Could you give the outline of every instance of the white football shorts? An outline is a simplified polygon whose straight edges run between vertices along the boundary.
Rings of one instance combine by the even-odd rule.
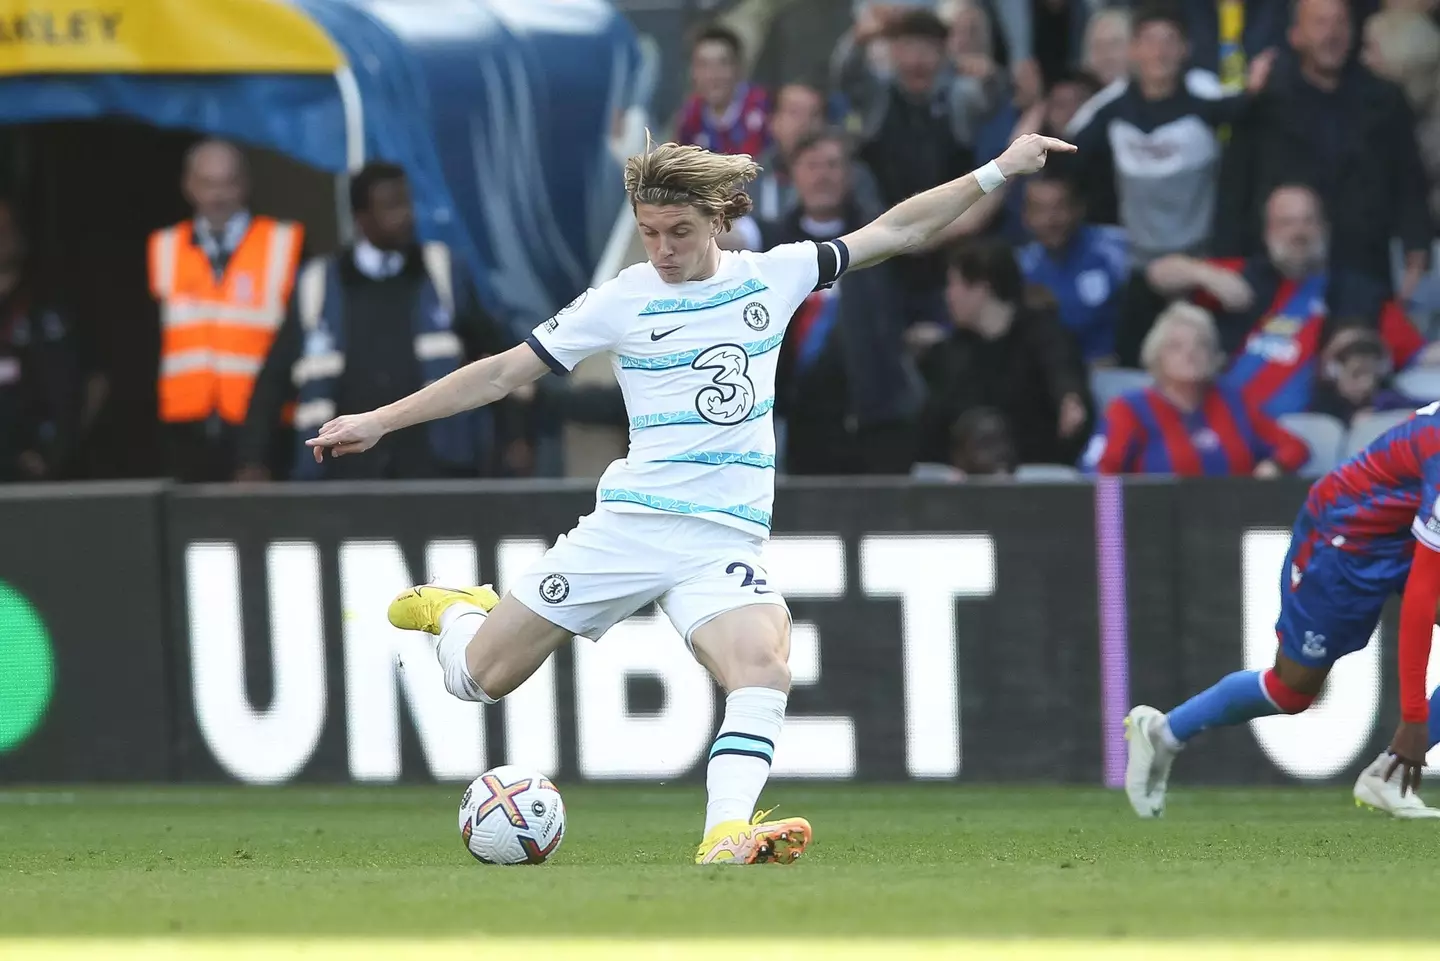
[[[581,519],[575,529],[561,536],[537,563],[509,587],[509,592],[539,616],[580,636],[598,641],[609,629],[656,600],[688,646],[694,630],[721,613],[753,604],[775,604],[789,611],[781,594],[770,585],[761,558],[764,539],[747,532],[692,516],[611,511],[601,508]]]

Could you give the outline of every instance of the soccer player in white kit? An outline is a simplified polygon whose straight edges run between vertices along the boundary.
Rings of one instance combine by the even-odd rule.
[[[727,696],[724,717],[708,758],[706,819],[696,863],[790,863],[810,844],[812,828],[804,818],[768,819],[755,811],[782,728],[789,689],[789,613],[781,594],[768,581],[760,556],[770,528],[776,462],[772,414],[778,353],[792,315],[811,292],[835,283],[843,274],[934,244],[962,213],[1008,178],[1040,170],[1049,151],[1074,151],[1067,142],[1024,134],[997,159],[969,174],[905,200],[864,227],[830,243],[791,243],[763,253],[721,252],[715,239],[752,206],[743,189],[759,170],[749,157],[712,154],[697,147],[665,144],[627,161],[624,181],[649,260],[580,295],[513,350],[474,362],[390,406],[329,421],[309,443],[317,459],[367,451],[386,433],[489,404],[551,371],[563,375],[588,355],[608,352],[624,397],[630,428],[629,454],[609,467],[599,483],[596,507],[500,599],[491,589],[418,586],[397,596],[388,613],[395,627],[438,634],[437,653],[449,692],[462,699],[492,703],[517,688],[559,647],[576,635],[597,640],[610,628],[655,600]]]

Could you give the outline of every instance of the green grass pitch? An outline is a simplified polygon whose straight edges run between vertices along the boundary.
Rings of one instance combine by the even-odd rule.
[[[108,950],[85,949],[89,956],[163,958],[168,946],[191,945],[176,957],[263,943],[273,958],[284,945],[387,941],[474,957],[485,939],[520,945],[541,938],[540,957],[709,957],[707,945],[753,943],[767,957],[985,956],[1006,957],[1129,956],[1199,956],[1285,957],[1298,943],[1307,959],[1338,957],[1431,956],[1440,937],[1440,822],[1397,822],[1351,807],[1347,790],[1175,790],[1165,820],[1135,820],[1120,793],[1091,789],[773,784],[764,800],[813,821],[817,841],[793,867],[699,868],[690,863],[704,802],[700,787],[561,787],[568,805],[567,838],[551,863],[540,867],[486,868],[468,857],[455,830],[460,787],[378,788],[8,790],[0,793],[0,957],[60,957],[81,938],[110,938]]]

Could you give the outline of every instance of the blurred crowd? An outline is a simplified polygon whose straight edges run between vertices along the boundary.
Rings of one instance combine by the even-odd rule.
[[[153,378],[155,423],[111,423],[111,431],[134,439],[158,433],[159,465],[120,462],[119,476],[163,475],[184,482],[344,479],[425,479],[526,475],[533,470],[530,390],[495,406],[391,437],[372,456],[315,462],[302,442],[338,412],[371,409],[402,397],[472,360],[507,349],[517,342],[513,325],[489,314],[444,244],[419,242],[406,171],[385,162],[372,162],[349,179],[349,205],[355,239],[334,252],[311,256],[304,225],[252,212],[246,157],[235,144],[201,139],[185,153],[178,185],[193,215],[150,234],[145,264],[158,334]],[[99,338],[72,317],[66,298],[39,280],[48,273],[31,258],[13,207],[0,203],[0,481],[85,479],[97,476],[83,450],[104,410],[110,377],[134,375],[94,345]]]
[[[983,199],[929,251],[852,278],[813,296],[791,325],[778,410],[786,422],[785,461],[789,473],[911,472],[942,479],[994,473],[1060,477],[1071,471],[1274,475],[1322,470],[1412,408],[1440,397],[1439,353],[1427,343],[1440,300],[1432,256],[1440,214],[1440,33],[1434,0],[935,0],[903,3],[860,2],[824,77],[797,77],[768,92],[746,82],[740,35],[718,24],[696,34],[690,53],[694,91],[679,120],[681,138],[713,149],[752,153],[766,169],[755,188],[756,214],[725,239],[735,249],[838,236],[892,204],[982,164],[1024,131],[1063,137],[1081,149]]]
[[[731,250],[837,238],[903,199],[975,169],[1025,131],[1067,138],[1081,149],[985,197],[928,250],[849,277],[810,298],[792,320],[783,346],[777,407],[783,469],[790,474],[908,474],[942,480],[984,475],[1059,477],[1076,472],[1276,475],[1321,471],[1417,405],[1440,398],[1440,351],[1428,341],[1440,314],[1440,273],[1432,257],[1440,215],[1440,33],[1436,0],[921,0],[895,4],[859,1],[823,76],[795,76],[769,90],[747,80],[745,32],[718,20],[693,33],[688,52],[692,91],[673,123],[674,139],[758,159],[754,212],[721,240]],[[331,415],[387,403],[471,360],[509,348],[525,324],[489,315],[443,245],[419,243],[404,170],[372,163],[350,181],[355,240],[328,256],[310,257],[304,226],[251,211],[245,158],[233,144],[204,140],[186,154],[180,187],[194,215],[151,236],[147,267],[160,338],[156,395],[166,474],[182,481],[523,476],[547,472],[536,456],[561,423],[623,429],[623,407],[613,385],[546,382],[495,407],[388,438],[373,455],[314,464],[300,444]],[[105,404],[104,361],[76,338],[66,307],[27,283],[26,243],[13,208],[0,202],[0,481],[85,477],[78,449]]]

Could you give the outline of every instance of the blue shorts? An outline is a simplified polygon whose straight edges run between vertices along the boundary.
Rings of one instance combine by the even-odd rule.
[[[1281,601],[1277,632],[1281,649],[1287,658],[1310,667],[1328,667],[1341,657],[1365,648],[1377,626],[1385,604],[1391,596],[1403,590],[1411,565],[1411,557],[1375,557],[1339,548],[1314,529],[1314,521],[1303,509],[1293,529],[1292,539],[1281,575]]]

